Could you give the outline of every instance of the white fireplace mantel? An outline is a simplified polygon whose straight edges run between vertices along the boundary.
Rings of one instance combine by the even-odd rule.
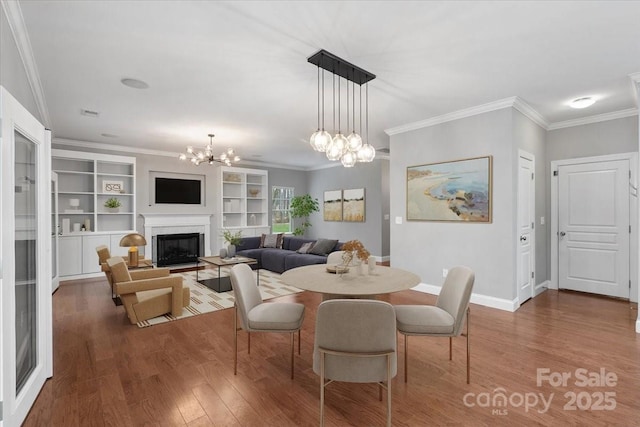
[[[205,238],[204,251],[205,249],[205,256],[211,256],[211,214],[155,214],[146,213],[141,215],[144,220],[144,234],[149,242],[153,242],[153,237],[159,234],[199,233],[204,234]],[[153,254],[155,249],[152,243],[151,252]]]

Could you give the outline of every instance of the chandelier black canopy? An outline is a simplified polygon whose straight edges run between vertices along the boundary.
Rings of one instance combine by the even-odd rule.
[[[340,160],[345,167],[352,167],[358,162],[372,162],[375,156],[375,149],[368,143],[368,82],[376,78],[375,75],[325,50],[321,50],[308,58],[308,62],[318,66],[318,128],[310,137],[310,144],[315,151],[325,152],[328,159],[333,161]],[[325,92],[324,88],[325,80],[324,70],[332,73],[333,130],[335,137],[326,131],[324,123],[325,113],[324,105],[325,101]],[[352,128],[351,133],[345,137],[342,132],[342,113],[341,104],[342,84],[341,79],[346,79],[346,129]],[[366,142],[363,143],[362,134],[362,85],[365,85],[366,108],[365,113],[366,127]],[[360,133],[356,132],[356,85],[359,86],[359,127]],[[338,90],[337,127],[336,125],[336,75],[338,79]],[[349,104],[349,94],[351,90],[352,105]],[[350,109],[352,113],[352,120],[350,124],[349,115]],[[322,77],[319,69],[323,69]]]

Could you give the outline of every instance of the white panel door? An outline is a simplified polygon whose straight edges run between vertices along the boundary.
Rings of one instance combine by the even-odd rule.
[[[533,297],[534,287],[535,282],[534,278],[535,264],[535,236],[534,232],[535,214],[535,177],[534,172],[535,168],[533,155],[521,151],[519,156],[518,203],[518,216],[517,251],[517,291],[519,304],[523,303],[527,300]]]
[[[48,377],[52,376],[52,327],[51,266],[50,145],[49,136],[42,125],[0,85],[0,222],[2,229],[0,235],[0,332],[0,397],[2,413],[0,425],[17,426],[22,423]]]
[[[567,165],[558,167],[559,180],[558,185],[558,218],[559,288],[593,293],[625,298],[629,298],[629,238],[630,234],[629,177],[629,160],[612,161]]]

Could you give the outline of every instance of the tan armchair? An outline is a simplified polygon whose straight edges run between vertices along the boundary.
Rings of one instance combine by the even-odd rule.
[[[108,281],[109,285],[113,291],[113,282],[112,278],[111,273],[107,264],[107,260],[111,257],[109,248],[105,245],[101,245],[95,248],[99,259],[99,264],[101,267],[101,271],[103,271]]]
[[[190,305],[190,289],[183,286],[183,278],[178,275],[170,275],[168,268],[160,268],[144,270],[129,271],[123,257],[113,257],[106,260],[115,288],[116,294],[120,296],[123,305],[130,321],[133,324],[168,313],[174,316],[182,315],[182,308]]]

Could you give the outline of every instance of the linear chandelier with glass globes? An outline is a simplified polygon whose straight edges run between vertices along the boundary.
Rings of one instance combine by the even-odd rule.
[[[198,151],[196,152],[192,146],[188,146],[186,150],[187,154],[179,154],[179,160],[188,160],[197,166],[203,163],[206,163],[212,165],[217,162],[228,166],[241,160],[239,156],[235,154],[234,149],[229,148],[216,157],[213,153],[213,149],[212,138],[216,135],[212,134],[208,134],[210,142],[203,151]]]
[[[334,161],[340,160],[344,167],[352,167],[358,162],[372,162],[376,154],[373,146],[369,144],[368,125],[368,82],[376,78],[375,75],[356,66],[322,49],[308,58],[308,62],[318,66],[318,123],[317,130],[310,136],[310,145],[315,151],[324,152],[329,160]],[[325,70],[332,74],[333,123],[334,137],[325,129],[325,88]],[[351,126],[352,132],[346,136],[342,133],[341,108],[342,79],[346,79],[346,130]],[[362,136],[362,85],[365,85],[365,125],[366,137],[364,142]],[[356,104],[355,85],[359,85],[359,133],[356,132]],[[338,84],[337,123],[336,127],[336,75]],[[349,100],[350,85],[351,87],[351,106]],[[352,113],[350,122],[349,109]],[[322,67],[322,77],[320,71]]]

